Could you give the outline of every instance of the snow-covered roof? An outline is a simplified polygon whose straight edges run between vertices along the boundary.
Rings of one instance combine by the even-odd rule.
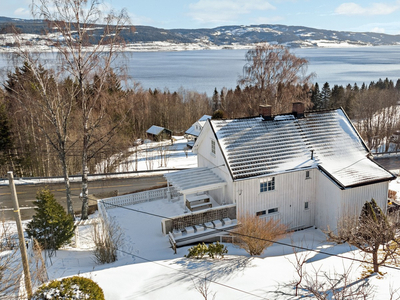
[[[153,125],[145,132],[151,134],[156,135],[160,134],[165,128],[159,126]],[[166,130],[168,130],[167,128]]]
[[[350,187],[374,181],[394,179],[395,176],[368,158],[369,151],[349,120],[341,109],[327,111],[307,113],[305,117],[298,119],[291,115],[280,115],[271,120],[264,121],[262,117],[227,120],[211,120],[210,123],[215,133],[234,180],[252,177],[269,175],[309,168],[318,167],[341,187]]]
[[[204,125],[208,119],[211,119],[212,117],[208,115],[203,115],[200,119],[193,124],[185,133],[186,134],[192,135],[198,137],[201,131],[201,130],[204,126]],[[199,126],[196,126],[197,125]]]
[[[185,170],[169,173],[164,174],[164,177],[181,193],[188,194],[215,189],[225,186],[226,182],[217,175],[210,169],[206,167],[199,168],[193,168]]]

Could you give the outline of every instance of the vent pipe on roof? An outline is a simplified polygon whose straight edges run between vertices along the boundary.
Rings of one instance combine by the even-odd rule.
[[[302,118],[304,117],[304,113],[305,109],[304,103],[300,102],[296,102],[292,104],[292,114],[297,118]]]
[[[313,156],[314,150],[311,150],[311,160],[313,160]]]
[[[259,105],[259,115],[265,120],[272,120],[272,106],[270,105]]]

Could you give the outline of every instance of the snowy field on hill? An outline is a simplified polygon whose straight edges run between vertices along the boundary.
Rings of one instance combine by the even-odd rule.
[[[166,237],[161,232],[161,217],[169,217],[182,214],[184,210],[183,203],[171,201],[165,199],[133,205],[123,208],[108,209],[109,215],[118,222],[124,233],[124,244],[118,252],[119,257],[116,263],[101,265],[95,264],[92,252],[93,246],[91,225],[79,226],[79,236],[75,247],[68,247],[58,251],[48,264],[47,270],[50,279],[79,275],[89,277],[98,283],[103,290],[107,299],[113,300],[124,299],[204,299],[195,288],[206,278],[209,283],[210,296],[215,293],[215,299],[300,299],[295,294],[294,285],[290,283],[297,278],[295,269],[296,259],[292,245],[300,246],[311,250],[298,252],[300,256],[307,255],[305,270],[311,275],[318,272],[320,280],[327,282],[323,274],[333,277],[349,270],[350,282],[358,282],[364,269],[361,263],[350,259],[365,259],[359,251],[345,244],[337,245],[327,242],[325,234],[318,229],[312,228],[292,233],[267,249],[261,256],[251,257],[243,250],[231,244],[226,244],[229,253],[222,259],[188,259],[184,257],[189,247],[180,247],[175,255]],[[177,136],[172,149],[169,153],[167,166],[161,166],[159,143],[150,143],[139,146],[144,149],[138,160],[138,170],[147,170],[149,166],[149,158],[153,160],[152,169],[193,167],[197,167],[197,157],[189,150],[185,155],[186,140]],[[390,299],[390,291],[400,288],[400,268],[392,269],[381,267],[384,277],[374,275],[366,279],[372,289],[369,299]],[[134,170],[136,157],[134,153],[128,157],[124,157],[120,171]],[[398,191],[398,200],[400,200],[400,179],[390,182],[390,189]],[[306,291],[301,290],[299,295],[309,295]],[[400,299],[399,290],[393,299]]]

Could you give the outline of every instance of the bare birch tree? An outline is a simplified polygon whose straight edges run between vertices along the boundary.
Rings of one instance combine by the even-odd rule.
[[[307,84],[314,75],[312,74],[306,75],[308,61],[304,58],[300,58],[293,54],[285,47],[276,45],[263,44],[258,46],[254,49],[248,51],[245,56],[246,63],[243,69],[243,75],[239,78],[238,83],[243,87],[251,87],[257,90],[259,104],[268,104],[273,106],[275,112],[278,113],[286,109],[285,97],[279,97],[280,93],[284,94],[285,88],[290,88],[294,86]]]
[[[99,0],[33,0],[32,11],[34,16],[46,20],[49,24],[49,28],[61,38],[54,41],[53,45],[57,50],[61,68],[63,75],[72,79],[74,89],[71,94],[75,97],[76,104],[79,106],[80,116],[81,159],[82,165],[82,219],[88,219],[88,163],[96,154],[104,148],[114,135],[119,124],[111,124],[106,108],[107,101],[113,101],[104,96],[108,76],[112,71],[112,64],[124,45],[121,36],[121,30],[131,30],[126,25],[128,21],[127,13],[123,10],[117,13],[112,11],[104,16],[102,12],[104,8]]]
[[[17,48],[16,54],[25,62],[23,67],[17,68],[14,74],[8,73],[8,80],[5,85],[5,89],[11,100],[15,100],[22,111],[30,117],[40,131],[45,137],[48,142],[56,152],[60,161],[62,168],[66,191],[67,209],[69,215],[74,216],[74,214],[71,197],[69,174],[67,160],[67,156],[69,149],[74,143],[71,139],[70,131],[71,121],[71,114],[74,104],[74,98],[71,92],[72,85],[61,85],[51,70],[45,70],[32,55],[29,51],[21,46]]]

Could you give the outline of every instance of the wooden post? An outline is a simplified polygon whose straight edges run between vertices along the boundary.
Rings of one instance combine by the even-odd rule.
[[[25,286],[28,298],[29,300],[32,296],[32,290],[31,279],[28,260],[27,255],[27,250],[26,248],[21,219],[18,201],[15,187],[14,183],[13,172],[9,170],[8,175],[9,185],[11,193],[11,197],[13,201],[14,210],[14,214],[17,225],[19,240],[19,244],[24,273]]]

